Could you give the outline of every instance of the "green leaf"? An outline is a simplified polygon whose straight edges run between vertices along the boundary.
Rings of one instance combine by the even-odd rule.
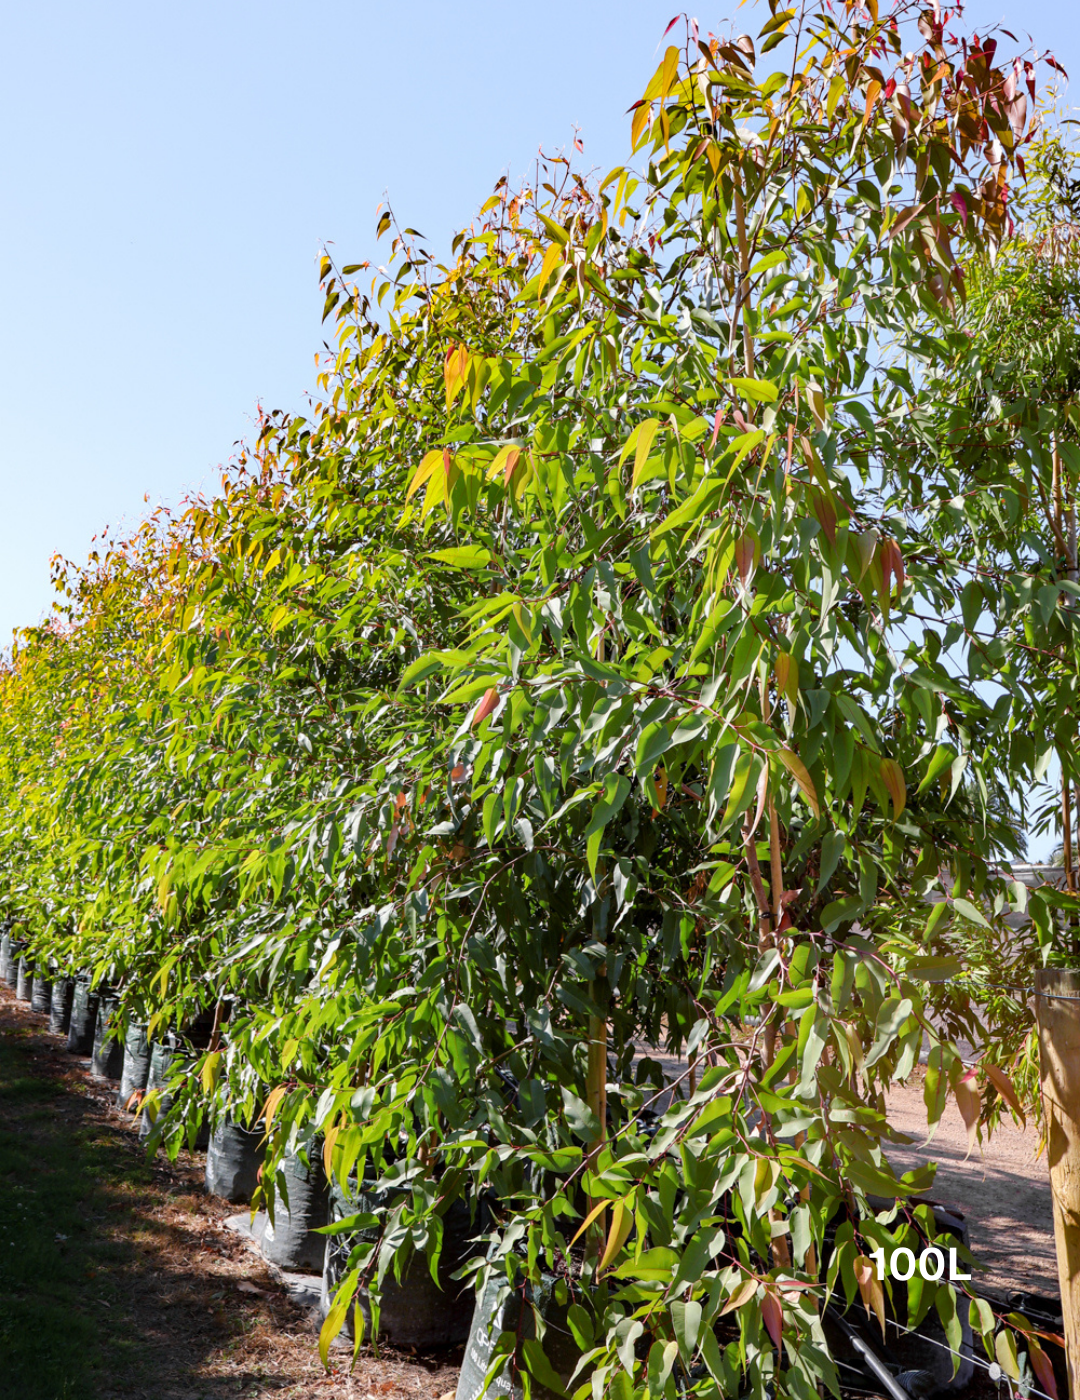
[[[614,1277],[640,1279],[646,1281],[670,1281],[679,1262],[679,1255],[672,1249],[665,1246],[657,1246],[647,1250],[635,1260],[631,1260],[612,1271]]]
[[[989,929],[990,925],[978,908],[968,900],[958,897],[951,901],[953,909],[963,917],[981,927]]]
[[[585,833],[587,840],[587,858],[591,874],[596,880],[596,865],[605,828],[610,821],[620,810],[630,791],[630,780],[623,775],[609,774],[605,780],[604,790],[602,795],[595,805]]]
[[[562,1380],[551,1364],[544,1352],[541,1342],[534,1338],[527,1338],[521,1343],[526,1368],[539,1384],[559,1396],[567,1397],[567,1392],[563,1385]]]
[[[477,546],[459,546],[431,552],[425,557],[453,566],[469,569],[483,568],[491,561],[491,550]]]
[[[670,1308],[672,1324],[679,1347],[679,1352],[684,1364],[689,1367],[697,1345],[702,1319],[702,1304],[696,1301],[672,1301]]]
[[[947,982],[959,976],[964,972],[963,962],[954,957],[927,957],[911,959],[906,965],[905,972],[911,977],[931,982]]]
[[[560,1086],[563,1105],[563,1113],[567,1123],[574,1135],[589,1143],[595,1142],[600,1136],[600,1124],[592,1110],[565,1086]]]
[[[649,418],[637,425],[631,434],[620,455],[619,464],[621,466],[632,449],[635,454],[635,459],[631,482],[631,490],[637,489],[656,434],[659,427],[659,419]]]
[[[779,392],[776,386],[769,381],[754,378],[736,377],[726,381],[738,393],[747,399],[758,402],[774,403],[778,400]]]
[[[649,725],[643,730],[638,742],[635,757],[635,773],[651,772],[657,761],[668,751],[672,744],[672,736],[666,724],[657,722]]]

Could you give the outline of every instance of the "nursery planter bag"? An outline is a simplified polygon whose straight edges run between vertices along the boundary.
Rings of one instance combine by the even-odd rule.
[[[527,1286],[524,1301],[520,1291],[505,1293],[507,1279],[501,1274],[490,1278],[477,1303],[456,1390],[455,1400],[477,1400],[484,1389],[487,1369],[501,1332],[514,1332],[520,1342],[536,1338],[534,1308],[547,1323],[542,1345],[545,1355],[565,1385],[578,1363],[581,1354],[566,1322],[569,1303],[560,1304],[554,1296],[555,1279],[545,1272],[538,1287]],[[519,1376],[521,1354],[511,1359],[507,1366],[487,1390],[488,1396],[522,1400],[524,1389]],[[560,1400],[553,1391],[543,1386],[532,1376],[531,1393],[535,1400]],[[506,1294],[500,1302],[500,1290]]]
[[[34,978],[31,999],[32,1009],[38,1013],[48,1015],[51,1011],[51,1006],[53,983],[44,973]]]
[[[82,1056],[92,1055],[99,1001],[99,995],[92,991],[88,977],[76,977],[69,1023],[67,1050],[71,1053]]]
[[[149,1067],[145,1092],[162,1091],[168,1082],[178,1047],[175,1037],[171,1035],[163,1042],[156,1042],[151,1045]],[[147,1137],[155,1125],[144,1112],[139,1114],[139,1138]],[[165,1113],[171,1105],[171,1096],[162,1093],[159,1105],[159,1116]]]
[[[17,987],[19,960],[25,947],[25,940],[14,937],[8,930],[0,944],[0,977],[13,989]],[[3,952],[6,944],[6,954]]]
[[[326,1224],[328,1208],[328,1190],[321,1157],[313,1148],[310,1167],[298,1154],[287,1157],[280,1168],[285,1177],[289,1201],[288,1208],[280,1194],[275,1201],[274,1222],[268,1220],[261,1243],[262,1253],[267,1260],[281,1268],[322,1273],[324,1262],[326,1237],[311,1231]]]
[[[380,1334],[395,1345],[434,1348],[461,1345],[469,1336],[476,1296],[471,1284],[450,1277],[476,1252],[471,1240],[481,1227],[472,1221],[467,1203],[458,1200],[449,1207],[443,1219],[443,1243],[438,1265],[438,1284],[432,1278],[426,1256],[415,1253],[400,1284],[390,1270],[382,1288],[380,1311]],[[329,1311],[337,1286],[347,1272],[350,1252],[356,1240],[374,1238],[374,1230],[363,1230],[354,1235],[327,1236],[322,1289],[322,1315]],[[330,1187],[329,1223],[392,1205],[391,1193],[344,1191],[336,1180]],[[367,1290],[360,1287],[354,1296],[365,1320],[365,1337],[370,1335],[371,1318]],[[350,1304],[343,1331],[353,1337],[353,1312]]]
[[[100,997],[94,1035],[90,1069],[91,1076],[98,1079],[120,1081],[123,1065],[123,1043],[115,1037],[113,1020],[118,1006],[117,997],[107,994]]]
[[[50,1016],[49,1028],[52,1033],[65,1036],[69,1030],[75,984],[74,978],[68,977],[57,977],[53,983],[49,1012]]]
[[[235,1203],[249,1202],[258,1184],[258,1174],[264,1157],[263,1134],[259,1128],[249,1130],[227,1120],[211,1134],[207,1151],[205,1180],[206,1188],[209,1193]]]
[[[20,961],[25,945],[25,940],[16,939],[9,936],[9,940],[7,961],[5,965],[4,979],[13,990],[17,988]]]
[[[150,1071],[151,1051],[147,1038],[147,1027],[141,1024],[133,1024],[128,1027],[124,1040],[122,1066],[118,1101],[121,1107],[127,1107],[133,1096],[146,1090]],[[130,1110],[135,1111],[138,1103],[130,1103]]]
[[[16,996],[21,1001],[30,1002],[32,998],[33,984],[33,973],[32,966],[26,956],[22,955],[19,960],[16,988]]]

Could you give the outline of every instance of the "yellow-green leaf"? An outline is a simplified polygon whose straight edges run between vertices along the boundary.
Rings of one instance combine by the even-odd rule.
[[[600,1272],[608,1268],[624,1246],[633,1228],[634,1218],[632,1209],[628,1208],[624,1200],[620,1199],[615,1203],[612,1214],[612,1219],[603,1253],[599,1265]]]
[[[776,751],[777,756],[795,780],[805,797],[815,817],[820,816],[820,805],[814,783],[803,761],[792,751],[786,748],[781,748]]]
[[[437,469],[443,465],[444,459],[444,449],[437,449],[427,453],[417,469],[410,482],[406,495],[406,502],[423,486]]]
[[[906,806],[906,784],[901,766],[894,760],[885,757],[881,762],[881,776],[892,802],[894,820],[898,818]]]
[[[748,1278],[742,1282],[738,1288],[731,1294],[722,1308],[719,1315],[722,1316],[741,1307],[756,1294],[758,1287],[758,1280],[754,1278]]]

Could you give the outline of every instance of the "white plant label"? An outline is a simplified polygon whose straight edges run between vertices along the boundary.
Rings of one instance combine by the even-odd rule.
[[[886,1276],[897,1281],[905,1282],[912,1278],[917,1268],[920,1275],[925,1281],[936,1282],[946,1277],[950,1282],[970,1280],[971,1275],[960,1270],[955,1246],[948,1249],[947,1276],[945,1253],[935,1245],[923,1249],[917,1256],[910,1248],[902,1247],[893,1250],[887,1260],[885,1249],[878,1249],[869,1256],[875,1263],[878,1281],[884,1280]]]

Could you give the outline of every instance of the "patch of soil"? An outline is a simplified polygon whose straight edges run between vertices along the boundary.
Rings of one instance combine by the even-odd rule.
[[[10,1059],[0,1106],[0,1129],[9,1150],[8,1161],[39,1161],[43,1178],[27,1180],[21,1166],[0,1171],[0,1191],[6,1190],[0,1250],[39,1251],[41,1266],[18,1272],[15,1256],[0,1255],[0,1290],[24,1320],[22,1334],[13,1339],[28,1364],[16,1387],[13,1372],[0,1367],[0,1396],[18,1394],[21,1400],[136,1400],[217,1400],[264,1395],[289,1400],[388,1397],[434,1400],[455,1389],[461,1354],[406,1355],[384,1347],[377,1358],[366,1348],[350,1374],[348,1351],[331,1351],[331,1375],[324,1372],[317,1353],[318,1318],[291,1300],[286,1285],[242,1238],[223,1224],[238,1208],[204,1193],[204,1156],[182,1152],[174,1164],[161,1155],[148,1162],[132,1117],[115,1106],[115,1085],[89,1079],[86,1061],[68,1055],[61,1039],[48,1033],[45,1021],[0,984],[0,1046]],[[49,1175],[74,1170],[95,1174],[65,1233],[55,1228],[70,1192],[54,1201],[45,1193]],[[83,1345],[51,1324],[48,1308],[57,1303],[53,1277],[71,1290],[61,1302],[82,1328]],[[41,1353],[40,1382],[29,1363]]]
[[[920,1067],[906,1085],[894,1087],[887,1097],[889,1123],[915,1140],[910,1146],[889,1146],[888,1157],[896,1170],[907,1171],[926,1162],[937,1162],[938,1169],[931,1197],[940,1204],[963,1213],[971,1230],[971,1247],[987,1269],[974,1279],[978,1286],[1004,1296],[1022,1290],[1056,1298],[1059,1290],[1053,1228],[1050,1180],[1045,1155],[1038,1157],[1039,1133],[1035,1127],[1022,1128],[1005,1116],[990,1139],[967,1155],[967,1133],[954,1098],[950,1096],[943,1117],[931,1140],[927,1141],[927,1117],[923,1094],[923,1072]]]

